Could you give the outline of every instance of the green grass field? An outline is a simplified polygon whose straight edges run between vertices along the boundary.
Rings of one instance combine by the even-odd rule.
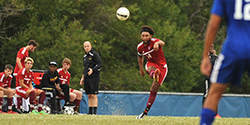
[[[180,117],[152,116],[148,116],[143,119],[137,120],[139,119],[135,119],[136,116],[129,116],[107,115],[38,115],[20,114],[16,115],[10,114],[0,114],[0,125],[10,125],[8,124],[15,125],[15,124],[22,125],[36,125],[40,124],[43,125],[47,124],[58,125],[87,125],[92,124],[97,125],[101,124],[116,125],[125,125],[136,124],[146,125],[144,124],[153,125],[151,124],[158,125],[190,125],[198,125],[199,123],[199,117]],[[250,123],[250,119],[248,118],[217,118],[215,121],[214,125],[249,125]]]

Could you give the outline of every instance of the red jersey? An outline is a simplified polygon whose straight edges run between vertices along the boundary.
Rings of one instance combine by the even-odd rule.
[[[7,77],[5,76],[5,72],[1,72],[0,75],[0,86],[4,88],[9,87],[11,87],[11,82],[13,77],[11,76],[13,75],[11,75]]]
[[[71,76],[69,72],[67,71],[68,72],[64,72],[62,68],[58,68],[60,69],[57,69],[58,74],[61,84],[68,84],[69,86],[70,80],[70,76]]]
[[[25,82],[23,83],[29,87],[31,81],[32,82],[34,78],[34,74],[31,69],[28,73],[27,70],[24,68],[22,68],[22,69],[18,71],[17,78],[17,82],[15,83],[19,84],[15,86],[19,86],[20,85],[19,80],[21,79]]]
[[[152,38],[149,44],[145,46],[144,46],[143,42],[139,43],[137,47],[137,52],[139,56],[144,56],[146,57],[148,62],[151,62],[161,66],[164,66],[166,64],[166,60],[163,52],[162,46],[159,46],[159,50],[157,51],[156,52],[153,48],[154,43],[160,41],[160,40],[156,38]]]
[[[28,50],[24,47],[23,47],[18,51],[17,56],[17,57],[21,59],[22,68],[23,67],[25,66],[24,60],[27,59],[25,58],[29,56]],[[17,63],[16,63],[14,71],[14,75],[17,75],[18,71],[20,70]]]

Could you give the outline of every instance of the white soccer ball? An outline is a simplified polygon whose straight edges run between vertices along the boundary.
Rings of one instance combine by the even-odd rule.
[[[73,107],[71,107],[65,106],[64,113],[64,114],[69,115],[73,115],[74,114],[74,110]]]
[[[44,107],[43,105],[43,111],[48,114],[52,113],[51,112],[51,108],[49,106],[45,105]]]
[[[130,14],[129,10],[125,7],[121,7],[117,10],[116,14],[117,18],[122,21],[124,21],[128,19],[130,15]]]

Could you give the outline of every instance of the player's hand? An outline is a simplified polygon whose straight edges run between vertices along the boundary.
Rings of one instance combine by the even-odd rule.
[[[211,66],[212,68],[210,60],[208,56],[204,57],[203,58],[201,64],[200,69],[203,74],[207,76],[210,76]]]
[[[157,51],[159,50],[159,45],[156,41],[156,43],[154,43],[153,48],[156,52]]]
[[[145,74],[144,70],[140,70],[140,75],[142,76],[146,75]]]
[[[84,78],[81,78],[80,83],[80,85],[83,85],[84,83]]]
[[[88,75],[91,75],[93,73],[93,69],[92,68],[88,68],[89,72],[88,71]]]
[[[60,89],[60,85],[55,83],[56,89]]]

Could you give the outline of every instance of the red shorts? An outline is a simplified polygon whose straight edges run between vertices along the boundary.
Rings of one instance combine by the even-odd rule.
[[[22,97],[23,98],[27,99],[29,97],[26,97],[27,91],[28,90],[30,89],[26,88],[22,88],[21,86],[17,86],[19,87],[16,87],[16,94]],[[37,89],[35,88],[35,90],[39,90]]]
[[[167,75],[168,71],[168,68],[166,63],[164,66],[160,66],[156,64],[151,62],[147,62],[145,66],[145,68],[148,74],[149,74],[148,67],[152,66],[156,68],[156,69],[160,69],[160,74],[158,83],[161,85],[165,79]]]

